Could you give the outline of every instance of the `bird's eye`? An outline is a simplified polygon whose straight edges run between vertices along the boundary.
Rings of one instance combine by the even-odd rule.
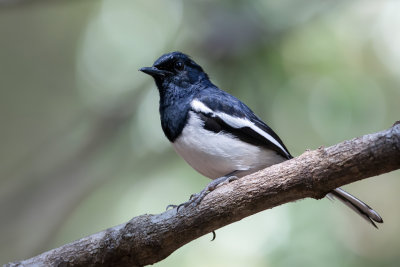
[[[181,71],[184,69],[184,65],[181,61],[177,61],[176,63],[175,61],[174,67],[176,70]]]

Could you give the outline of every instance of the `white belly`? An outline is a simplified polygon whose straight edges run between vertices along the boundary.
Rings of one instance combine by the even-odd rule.
[[[190,112],[188,123],[180,135],[173,144],[176,152],[186,160],[190,166],[205,176],[214,179],[238,170],[243,171],[236,175],[240,177],[271,165],[279,163],[286,160],[274,151],[255,146],[242,141],[229,134],[221,132],[216,133],[206,130],[202,127],[203,121],[194,112]]]

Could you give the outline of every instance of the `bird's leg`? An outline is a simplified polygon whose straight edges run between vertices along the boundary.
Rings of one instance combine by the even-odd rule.
[[[211,181],[203,190],[198,193],[191,195],[190,200],[178,206],[178,208],[182,206],[186,207],[191,204],[195,206],[199,205],[206,195],[212,191],[218,186],[225,182],[230,182],[234,180],[238,179],[238,177],[234,175],[239,171],[234,171],[230,173],[224,176],[223,176]]]
[[[234,175],[239,171],[234,171],[229,174],[222,177],[216,179],[211,182],[200,192],[196,194],[192,194],[189,199],[188,201],[178,205],[171,204],[166,207],[166,211],[170,208],[177,208],[177,213],[181,207],[186,207],[191,204],[195,206],[197,206],[201,201],[208,193],[212,191],[219,185],[220,185],[225,182],[231,182],[238,179],[238,177]],[[216,237],[215,231],[212,231],[213,237],[211,241],[214,241]]]
[[[226,182],[230,182],[237,179],[237,177],[233,175],[236,171],[234,172],[229,174],[218,178],[210,182],[203,190],[196,194],[193,194],[185,206],[185,207],[191,204],[195,206],[199,205],[200,203],[204,198],[207,194],[216,189],[216,187]]]
[[[166,211],[170,208],[177,208],[177,213],[181,207],[186,207],[190,205],[191,203],[194,207],[195,206],[199,205],[206,195],[212,191],[218,186],[224,183],[225,182],[230,182],[238,179],[238,177],[234,175],[241,171],[236,170],[224,176],[223,176],[211,181],[203,190],[198,193],[192,194],[189,199],[189,200],[181,204],[177,205],[171,204],[166,207]]]
[[[189,197],[189,201],[182,203],[178,205],[173,204],[169,204],[166,208],[167,211],[169,208],[173,208],[171,209],[177,208],[177,212],[179,212],[179,209],[184,206],[185,208],[188,204],[189,203],[190,205],[190,200],[197,194],[193,194]]]

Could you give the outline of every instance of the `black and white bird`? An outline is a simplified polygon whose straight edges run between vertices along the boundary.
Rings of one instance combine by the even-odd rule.
[[[218,185],[226,181],[238,178],[292,158],[290,153],[277,134],[252,111],[249,107],[233,96],[215,86],[201,67],[188,56],[180,52],[174,52],[163,55],[155,61],[152,67],[144,67],[139,70],[153,77],[158,88],[160,96],[160,103],[159,107],[162,129],[178,154],[184,158],[190,166],[205,176],[214,180],[199,193],[194,195],[183,206],[190,204],[198,205],[204,197]],[[382,223],[383,221],[379,214],[363,202],[338,187],[328,194],[335,197],[351,208],[376,227],[375,222]]]

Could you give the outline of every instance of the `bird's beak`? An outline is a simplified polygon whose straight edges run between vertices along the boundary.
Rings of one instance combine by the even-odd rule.
[[[141,71],[155,78],[158,77],[164,77],[171,72],[163,70],[161,70],[155,67],[144,67],[138,70]]]

